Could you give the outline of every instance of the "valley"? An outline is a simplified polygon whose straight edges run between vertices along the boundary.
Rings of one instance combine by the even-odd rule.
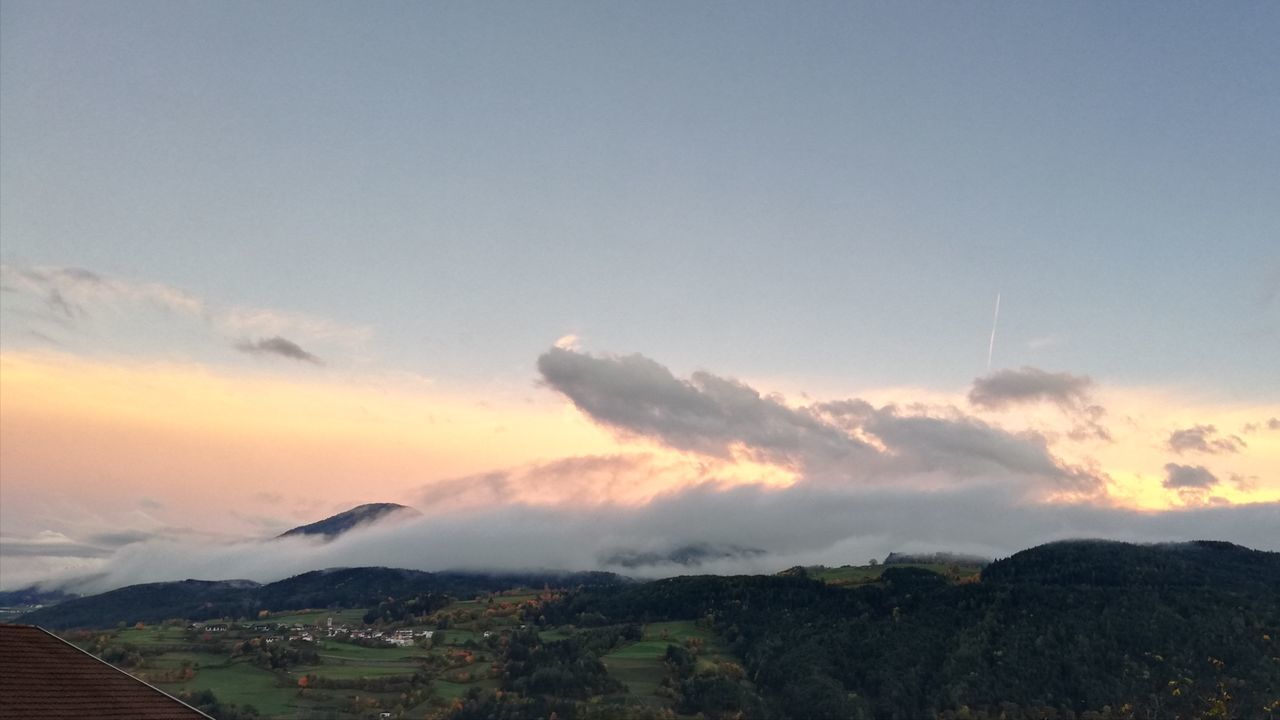
[[[538,718],[652,720],[676,718],[852,718],[866,720],[1170,720],[1208,717],[1272,719],[1280,715],[1280,555],[1218,542],[1147,545],[1073,540],[1039,546],[987,565],[904,560],[858,566],[794,568],[769,576],[686,576],[643,582],[605,573],[499,575],[364,568],[321,570],[269,584],[188,581],[135,586],[43,607],[20,620],[55,628],[79,646],[220,718],[446,718],[450,720]]]

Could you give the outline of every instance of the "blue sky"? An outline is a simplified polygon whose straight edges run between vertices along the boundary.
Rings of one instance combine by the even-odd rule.
[[[1130,382],[1193,385],[1234,398],[1278,392],[1280,259],[1280,9],[1271,3],[809,4],[119,3],[5,3],[3,34],[3,256],[7,263],[72,266],[181,287],[207,297],[305,312],[374,327],[389,362],[459,382],[531,372],[531,359],[559,335],[574,333],[599,350],[651,352],[682,368],[710,366],[742,374],[953,386],[983,371],[994,293],[1004,293],[996,366],[1054,366]]]

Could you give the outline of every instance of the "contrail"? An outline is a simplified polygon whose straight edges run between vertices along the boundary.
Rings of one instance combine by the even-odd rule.
[[[989,373],[991,369],[992,359],[996,334],[998,319],[1000,304],[1000,293],[998,290],[996,298],[992,329],[990,337],[988,354],[987,371]]]

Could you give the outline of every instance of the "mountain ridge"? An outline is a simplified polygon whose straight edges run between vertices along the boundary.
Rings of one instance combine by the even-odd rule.
[[[256,617],[261,610],[276,611],[315,607],[364,607],[377,604],[389,597],[403,597],[432,591],[460,597],[516,587],[617,585],[631,582],[627,578],[607,572],[525,572],[495,573],[460,571],[431,572],[389,567],[357,567],[314,570],[265,584],[242,580],[182,580],[131,585],[95,595],[72,599],[26,613],[16,620],[53,629],[103,627],[140,622],[153,623],[175,618],[202,620],[225,617]]]
[[[422,514],[414,508],[396,503],[365,503],[315,522],[293,528],[277,535],[275,539],[300,536],[321,535],[327,540],[331,540],[355,528],[380,521],[392,515],[400,515],[408,517],[418,517]]]

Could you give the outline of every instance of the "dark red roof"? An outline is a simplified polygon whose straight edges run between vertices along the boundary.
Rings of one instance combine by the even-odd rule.
[[[50,720],[94,718],[104,720],[208,720],[208,716],[68,643],[37,626],[0,624],[0,718],[7,720]]]

